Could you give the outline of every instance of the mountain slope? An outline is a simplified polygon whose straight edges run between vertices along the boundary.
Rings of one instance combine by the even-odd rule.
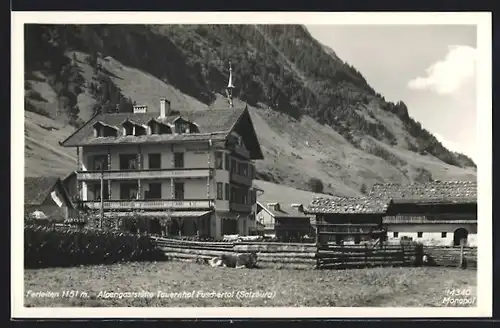
[[[423,181],[430,179],[476,179],[474,164],[464,156],[451,153],[409,116],[405,105],[388,103],[369,86],[359,72],[343,63],[335,54],[318,43],[300,26],[285,30],[286,39],[267,26],[250,27],[174,26],[112,26],[108,28],[81,26],[29,26],[25,42],[48,50],[35,58],[26,57],[26,152],[26,175],[63,174],[76,167],[75,151],[61,148],[57,143],[96,111],[130,110],[132,102],[146,104],[150,108],[158,108],[160,97],[168,97],[173,108],[206,110],[225,101],[221,95],[228,77],[224,58],[231,58],[236,69],[237,96],[248,104],[265,156],[257,165],[259,178],[307,190],[309,178],[320,178],[327,192],[342,195],[358,195],[373,183]],[[290,55],[293,41],[298,45],[325,59],[324,66],[337,65],[337,75],[328,88],[329,72],[315,71],[317,67]],[[264,74],[271,77],[268,82],[261,79]],[[241,35],[247,35],[246,43],[241,42]],[[45,129],[52,124],[57,130]]]

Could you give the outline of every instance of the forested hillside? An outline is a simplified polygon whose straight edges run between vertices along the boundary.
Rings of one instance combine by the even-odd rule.
[[[202,109],[211,105],[224,90],[227,83],[228,61],[232,62],[235,73],[236,97],[259,110],[260,116],[284,115],[294,122],[304,122],[310,119],[335,131],[348,146],[375,157],[402,173],[402,177],[395,175],[394,180],[430,179],[433,175],[427,165],[421,166],[408,160],[408,156],[440,161],[447,167],[466,168],[468,177],[476,165],[464,155],[451,152],[409,115],[409,110],[403,102],[388,102],[367,84],[360,72],[337,57],[334,52],[316,41],[303,26],[283,25],[59,25],[26,25],[25,30],[26,110],[77,126],[95,112],[130,111],[134,102],[144,102],[138,91],[141,87],[137,81],[125,81],[117,67],[132,68],[150,77],[158,88],[173,88],[178,96],[189,100],[176,102],[179,108]],[[275,168],[269,162],[261,171],[261,177],[281,182],[272,172]],[[265,121],[276,132],[287,128]],[[280,176],[286,175],[286,168],[279,167]],[[371,177],[372,181],[388,180],[384,177]],[[332,170],[325,163],[321,170]],[[401,156],[400,151],[416,155]],[[320,159],[326,162],[334,159],[325,157]],[[321,140],[327,144],[336,140]],[[283,178],[294,187],[298,185]],[[47,101],[48,93],[54,101]],[[335,170],[349,170],[345,166]],[[279,154],[267,153],[273,157]],[[352,182],[359,187],[360,182]],[[451,173],[450,178],[457,176]]]

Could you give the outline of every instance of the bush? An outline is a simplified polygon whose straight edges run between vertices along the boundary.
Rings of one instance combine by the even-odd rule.
[[[25,268],[36,268],[104,264],[109,264],[128,261],[152,261],[161,259],[163,253],[157,249],[149,236],[129,234],[117,231],[103,231],[84,229],[76,231],[70,228],[60,229],[54,227],[27,225],[24,230],[25,236],[24,248],[25,256]]]
[[[324,186],[321,180],[317,178],[311,178],[308,183],[309,188],[311,192],[319,193],[323,193],[324,189]]]

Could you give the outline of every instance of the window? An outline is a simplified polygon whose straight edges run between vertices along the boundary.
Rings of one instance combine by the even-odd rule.
[[[237,169],[236,160],[232,159],[231,162],[231,172],[233,173],[237,173]]]
[[[136,154],[123,154],[125,155],[120,155],[120,170],[134,170],[138,169],[137,156]]]
[[[153,135],[158,134],[171,134],[171,132],[172,132],[170,127],[164,124],[159,123],[155,121],[153,121],[149,123],[149,125],[151,130],[151,134]]]
[[[100,201],[101,199],[101,184],[99,183],[93,185],[93,189],[92,191],[94,196],[94,200]],[[108,184],[109,183],[105,182],[103,184],[103,198],[104,200],[108,200],[109,198],[109,193]]]
[[[217,182],[217,200],[222,200],[223,198],[223,183],[221,182]]]
[[[441,238],[446,238],[447,236],[447,232],[442,232],[441,234]]]
[[[137,183],[132,183],[128,182],[126,183],[121,183],[120,186],[120,199],[130,199],[130,200],[134,199],[138,199],[138,187]]]
[[[142,126],[136,125],[135,128],[135,136],[139,136],[146,135],[146,128]]]
[[[230,158],[229,154],[226,154],[224,160],[225,158],[225,170],[228,171],[229,171],[230,167],[229,169],[230,163]]]
[[[104,170],[108,170],[108,156],[106,155],[96,155],[91,159],[93,160],[92,167],[93,165],[93,170],[98,171]]]
[[[123,124],[124,131],[124,135],[133,135],[133,125],[130,123],[128,122]]]
[[[423,232],[417,232],[417,238],[422,238],[423,234]]]
[[[145,199],[161,199],[162,197],[162,184],[160,183],[150,183],[149,186],[149,190],[145,191]]]
[[[93,126],[94,128],[94,132],[96,137],[116,137],[117,135],[117,129],[116,129],[113,127],[105,125],[99,122],[98,122]]]
[[[184,198],[184,183],[180,182],[176,182],[175,184],[174,182],[174,198],[177,200],[183,200]]]
[[[361,237],[358,235],[354,237],[354,243],[356,244],[360,244],[361,240]]]
[[[249,177],[253,179],[254,177],[254,168],[252,164],[250,164],[248,165],[249,173]]]
[[[184,168],[184,153],[177,152],[175,153],[174,154],[174,168]]]
[[[393,232],[393,238],[398,238],[399,234],[398,232]]]
[[[233,185],[230,188],[230,201],[232,202],[236,202],[236,198],[237,190],[238,188]]]
[[[247,163],[241,162],[238,165],[237,175],[238,174],[243,176],[247,176],[248,174],[247,167],[248,167]]]
[[[227,183],[225,183],[225,195],[224,199],[227,200],[229,200],[230,195],[230,191],[229,184]]]
[[[220,152],[216,152],[215,155],[215,161],[216,169],[223,169],[223,156],[224,154]]]
[[[149,169],[161,169],[161,154],[150,154],[148,155],[149,163]]]

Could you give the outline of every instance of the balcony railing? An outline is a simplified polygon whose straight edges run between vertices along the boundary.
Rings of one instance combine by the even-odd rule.
[[[214,205],[214,200],[208,199],[170,200],[172,199],[150,200],[140,199],[142,200],[104,200],[103,203],[104,209],[111,210],[129,210],[133,209],[142,210],[169,209],[175,210],[180,209],[212,209]],[[91,209],[100,209],[101,203],[99,200],[91,200],[83,202]]]
[[[252,186],[252,177],[248,176],[240,175],[233,172],[230,173],[230,178],[231,182],[234,182],[243,185],[248,186]]]
[[[237,155],[246,159],[248,159],[250,156],[250,152],[242,145],[235,144],[231,146],[230,145],[230,149]]]
[[[252,205],[246,204],[244,204],[230,203],[230,211],[246,213],[251,212],[252,208]]]
[[[118,180],[141,179],[154,179],[177,178],[202,178],[211,176],[213,170],[209,168],[173,168],[171,169],[158,169],[136,170],[111,170],[100,172],[102,171],[79,171],[77,175],[78,179],[87,181],[94,180],[100,180],[102,173],[103,179]]]

